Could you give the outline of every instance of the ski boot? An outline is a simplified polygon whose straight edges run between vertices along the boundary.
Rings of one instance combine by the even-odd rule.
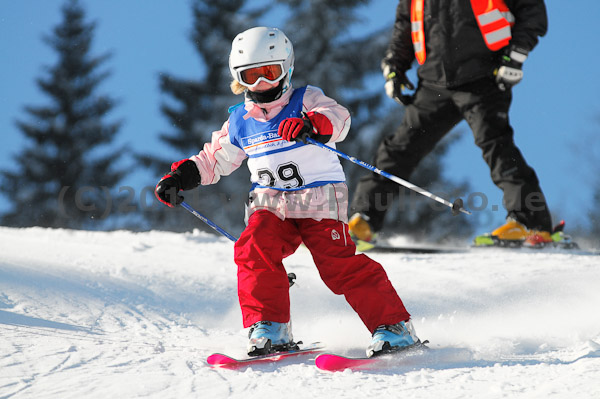
[[[355,213],[350,219],[348,223],[350,235],[356,245],[358,251],[363,252],[373,248],[375,246],[377,234],[373,232],[371,227],[368,222],[369,217],[360,213]]]
[[[553,242],[550,232],[546,231],[530,230],[524,225],[516,220],[509,217],[504,225],[500,226],[491,233],[487,233],[474,238],[474,246],[489,246],[512,247],[520,247],[524,245],[531,247],[540,247]]]
[[[249,342],[247,348],[248,356],[258,356],[281,351],[285,351],[299,348],[293,340],[290,323],[282,323],[267,321],[259,321],[252,325],[249,332]]]
[[[371,357],[402,350],[420,344],[420,341],[415,332],[410,319],[393,325],[384,325],[377,327],[372,336],[372,340],[366,351],[367,357]]]

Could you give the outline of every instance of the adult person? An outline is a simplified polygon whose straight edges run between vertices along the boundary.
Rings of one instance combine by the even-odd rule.
[[[507,240],[537,245],[551,242],[551,216],[535,172],[526,162],[513,140],[513,131],[508,117],[512,96],[512,87],[521,81],[523,74],[522,67],[529,54],[547,30],[547,17],[544,0],[400,0],[397,7],[395,24],[388,50],[382,62],[386,93],[405,107],[404,117],[396,132],[382,141],[376,153],[375,166],[407,180],[418,164],[451,129],[464,119],[470,126],[477,146],[481,148],[483,157],[490,169],[492,181],[503,191],[503,200],[507,213],[506,223],[491,233],[494,240]],[[354,237],[364,241],[371,241],[382,225],[393,195],[398,189],[395,183],[375,173],[370,173],[361,179],[356,189],[351,206],[350,230]],[[407,78],[406,73],[415,59],[418,63],[418,84],[413,96],[407,95],[406,89],[414,90],[414,86]]]

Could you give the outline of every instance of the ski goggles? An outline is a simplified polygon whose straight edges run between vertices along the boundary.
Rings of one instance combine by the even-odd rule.
[[[238,81],[248,87],[256,87],[260,82],[262,80],[269,83],[275,83],[281,80],[285,75],[284,73],[283,62],[278,62],[276,63],[272,63],[256,66],[250,66],[245,68],[240,68],[236,70]]]

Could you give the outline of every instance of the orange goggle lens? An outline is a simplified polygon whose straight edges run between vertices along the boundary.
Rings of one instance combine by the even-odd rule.
[[[262,77],[269,81],[273,81],[277,79],[282,75],[283,71],[281,65],[277,64],[271,64],[252,68],[244,70],[240,72],[240,76],[243,84],[252,85],[256,83],[258,79]]]

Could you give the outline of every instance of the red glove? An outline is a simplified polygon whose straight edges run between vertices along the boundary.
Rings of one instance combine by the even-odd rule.
[[[295,117],[284,119],[280,124],[278,130],[278,135],[288,141],[297,141],[306,142],[306,138],[309,137],[323,143],[327,143],[331,138],[333,129],[331,123],[324,115],[314,112],[304,113],[302,118]]]

